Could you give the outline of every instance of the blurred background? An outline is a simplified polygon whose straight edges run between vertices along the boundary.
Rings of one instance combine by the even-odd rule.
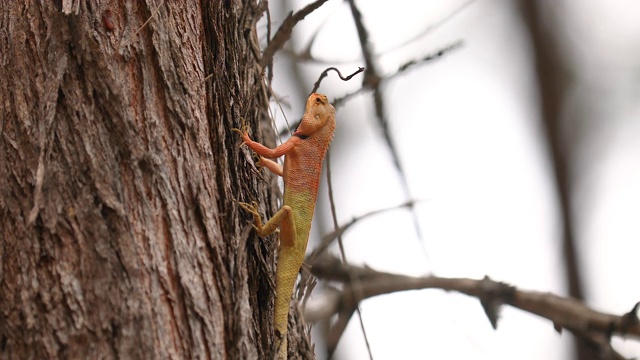
[[[281,101],[271,104],[278,132],[300,119],[305,100],[322,70],[333,65],[347,75],[363,65],[382,79],[377,90],[367,89],[337,106],[337,131],[330,153],[335,205],[340,225],[370,211],[396,206],[412,199],[420,202],[412,209],[391,210],[360,221],[343,236],[348,260],[355,264],[365,264],[378,270],[410,275],[434,274],[447,277],[490,278],[522,288],[581,298],[593,309],[622,315],[640,301],[640,219],[640,3],[628,0],[507,1],[503,0],[449,1],[354,1],[367,31],[371,64],[367,65],[349,1],[330,0],[296,26],[293,39],[276,58],[272,88]],[[513,308],[503,307],[497,330],[493,330],[477,299],[436,290],[402,292],[364,300],[361,314],[374,359],[579,359],[570,332],[556,333],[551,322]],[[369,359],[359,322],[354,315],[334,357],[338,359]],[[309,249],[321,236],[333,230],[326,184],[321,187]],[[365,78],[362,73],[346,83],[330,72],[318,90],[334,100],[360,89]],[[269,2],[273,34],[290,10],[298,10],[311,1]],[[613,338],[613,347],[626,358],[640,357],[640,343],[633,339]],[[313,326],[318,357],[325,359],[322,324]],[[461,41],[463,45],[429,62],[419,60]],[[266,20],[258,23],[263,44],[266,38]],[[419,63],[397,74],[398,68],[411,60]],[[312,298],[319,298],[323,288],[317,287]]]

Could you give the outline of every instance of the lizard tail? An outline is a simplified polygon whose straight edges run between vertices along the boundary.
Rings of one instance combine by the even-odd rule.
[[[285,262],[281,262],[277,267],[276,274],[276,299],[274,320],[275,324],[276,335],[280,340],[278,360],[287,360],[287,333],[289,309],[294,286],[296,281],[301,264],[294,264]],[[288,254],[282,254],[289,249],[281,249],[279,259],[286,259]]]

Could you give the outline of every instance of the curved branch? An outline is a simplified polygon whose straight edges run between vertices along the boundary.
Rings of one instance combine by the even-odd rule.
[[[311,93],[315,93],[319,87],[321,82],[328,74],[328,72],[332,70],[336,72],[341,80],[346,81],[348,81],[356,75],[366,70],[365,69],[364,67],[359,67],[356,71],[349,75],[345,77],[344,77],[338,69],[334,67],[329,67],[322,72],[318,79],[314,84],[314,86],[311,92]]]
[[[612,335],[640,339],[640,322],[637,313],[640,303],[636,304],[630,312],[622,315],[609,314],[592,309],[579,300],[563,297],[550,293],[518,289],[505,283],[497,282],[486,277],[481,280],[462,278],[448,278],[433,276],[415,277],[376,271],[372,269],[358,266],[346,266],[334,257],[325,256],[312,264],[311,272],[319,278],[343,283],[345,287],[337,293],[329,294],[325,300],[323,308],[306,311],[305,315],[309,321],[315,321],[353,307],[353,290],[348,288],[351,277],[356,277],[359,281],[357,292],[364,299],[380,295],[409,290],[436,289],[459,292],[479,299],[493,324],[492,316],[503,303],[550,320],[559,332],[563,327],[579,337],[591,340],[597,337],[609,339]],[[487,308],[489,303],[493,308]]]

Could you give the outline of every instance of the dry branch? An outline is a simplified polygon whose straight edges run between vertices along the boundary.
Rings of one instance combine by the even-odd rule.
[[[636,304],[630,312],[622,315],[610,314],[594,310],[578,300],[538,291],[522,290],[502,282],[497,282],[486,277],[481,280],[462,278],[448,278],[433,276],[415,277],[376,271],[369,268],[343,264],[335,257],[325,256],[312,264],[311,271],[317,278],[343,283],[345,287],[340,291],[329,295],[322,302],[324,307],[305,312],[307,319],[312,322],[337,314],[341,315],[352,310],[356,306],[352,293],[357,293],[361,300],[380,295],[409,290],[438,289],[457,292],[478,298],[487,311],[487,304],[491,304],[496,312],[503,303],[550,320],[557,330],[566,329],[594,346],[600,344],[599,350],[607,352],[603,345],[610,347],[608,340],[614,335],[640,340],[640,322],[636,313],[640,304]],[[493,325],[497,325],[491,314],[489,318]],[[608,358],[617,358],[613,351]],[[353,283],[354,278],[359,281]]]
[[[263,68],[271,63],[276,52],[282,48],[292,35],[292,31],[294,26],[312,12],[324,4],[328,0],[317,0],[295,13],[291,12],[289,14],[268,45],[263,54],[263,56],[260,62],[260,66]]]

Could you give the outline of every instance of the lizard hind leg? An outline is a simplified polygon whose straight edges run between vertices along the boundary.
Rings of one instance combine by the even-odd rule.
[[[273,217],[263,224],[258,210],[256,201],[250,204],[246,203],[239,203],[240,207],[253,215],[254,219],[254,227],[257,233],[260,237],[264,237],[274,233],[279,226],[281,228],[280,235],[280,241],[281,249],[277,272],[277,280],[276,303],[274,318],[274,324],[278,340],[278,360],[286,360],[288,348],[287,337],[288,316],[292,290],[296,278],[299,270],[299,265],[292,271],[291,259],[283,253],[282,246],[289,247],[286,251],[291,257],[291,252],[296,239],[296,234],[295,223],[291,207],[287,205],[283,206]]]
[[[258,211],[258,207],[256,202],[252,202],[251,204],[239,202],[241,208],[252,214],[254,218],[254,227],[257,233],[261,237],[265,237],[273,233],[280,227],[281,229],[281,233],[280,240],[283,245],[292,246],[295,240],[296,232],[292,209],[286,205],[279,209],[277,213],[269,219],[266,223],[262,223],[261,217]]]
[[[263,157],[260,157],[259,161],[259,165],[266,168],[276,175],[283,177],[283,167],[279,164],[276,162]]]

